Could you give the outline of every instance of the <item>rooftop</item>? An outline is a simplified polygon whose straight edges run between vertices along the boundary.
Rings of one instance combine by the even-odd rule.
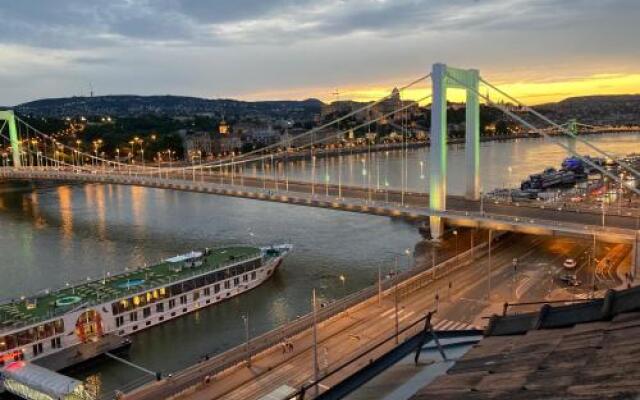
[[[0,305],[0,332],[48,319],[56,315],[60,315],[82,305],[102,303],[152,288],[164,286],[189,277],[222,268],[246,259],[259,257],[261,253],[259,247],[241,246],[211,249],[209,254],[204,256],[202,265],[191,268],[184,268],[173,259],[164,261],[158,264],[106,277],[102,279],[87,281],[53,291],[46,291],[33,297],[5,302]],[[189,256],[197,255],[192,252]]]
[[[549,398],[575,399],[636,398],[640,392],[640,286],[619,292],[611,291],[604,298],[583,303],[557,307],[544,306],[537,312],[528,314],[493,317],[485,333],[486,337],[464,354],[448,371],[420,390],[413,396],[412,400],[433,399],[507,399],[511,400]]]

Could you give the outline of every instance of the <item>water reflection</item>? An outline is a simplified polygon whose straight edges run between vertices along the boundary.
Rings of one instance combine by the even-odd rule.
[[[429,169],[428,148],[414,149],[355,154],[349,154],[331,157],[317,156],[315,160],[289,161],[286,178],[313,181],[318,185],[323,185],[328,177],[328,183],[337,184],[384,187],[400,190],[405,186],[407,191],[426,192],[429,186]],[[518,139],[500,142],[481,142],[480,153],[481,185],[486,192],[496,188],[519,186],[520,182],[531,174],[540,172],[547,167],[559,167],[562,160],[567,157],[567,152],[552,140],[542,139]],[[448,162],[448,190],[453,194],[464,194],[466,181],[464,145],[449,145]],[[638,147],[640,134],[611,134],[607,135],[589,136],[588,140],[600,148],[614,155],[625,155]],[[260,163],[253,164],[249,170],[254,177],[272,176],[267,162],[263,169]],[[576,148],[580,154],[598,155],[594,150],[582,143],[577,143]],[[277,179],[285,180],[284,174]]]
[[[73,236],[73,220],[72,197],[72,192],[69,186],[64,185],[58,187],[57,191],[59,204],[60,220],[62,221],[61,228],[63,238],[67,241],[71,240]]]

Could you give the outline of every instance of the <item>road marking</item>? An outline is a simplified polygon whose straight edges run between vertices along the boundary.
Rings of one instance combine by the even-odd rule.
[[[465,330],[474,329],[478,329],[477,327],[471,324],[465,322],[452,320],[442,319],[433,327],[434,330],[445,331]]]
[[[399,318],[399,322],[401,322],[410,317],[415,313],[412,311],[411,311],[407,313],[406,314]]]
[[[390,308],[392,309],[389,309],[381,314],[381,317],[384,317],[388,315],[394,311],[394,308]]]

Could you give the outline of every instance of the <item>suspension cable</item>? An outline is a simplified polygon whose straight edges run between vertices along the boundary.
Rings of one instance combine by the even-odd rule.
[[[510,100],[516,102],[519,106],[551,125],[557,128],[562,132],[578,140],[597,152],[611,160],[615,160],[626,169],[632,173],[638,178],[640,178],[640,171],[636,170],[629,164],[619,159],[600,149],[586,140],[558,124],[532,108],[526,105],[517,99],[498,88],[480,77],[480,80],[485,84]]]
[[[295,137],[295,139],[298,139],[313,135],[318,132],[340,122],[357,114],[368,110],[378,105],[391,97],[394,93],[391,93],[371,103],[369,103],[340,117],[333,120],[318,127],[313,128]],[[282,141],[259,149],[258,149],[239,155],[240,158],[248,156],[275,148],[279,147]],[[429,73],[397,89],[401,92],[429,78],[432,75]],[[210,163],[204,165],[214,165],[227,160],[217,160]],[[228,160],[230,157],[226,157]]]
[[[623,181],[616,175],[608,171],[589,159],[582,156],[568,146],[556,140],[550,135],[525,120],[505,107],[492,101],[489,97],[484,95],[474,88],[468,87],[451,75],[447,75],[448,78],[456,82],[468,90],[470,90],[483,99],[490,105],[500,110],[515,120],[519,122],[535,132],[542,134],[546,138],[550,139],[554,143],[558,145],[584,162],[599,171],[603,174],[606,175],[618,183],[623,184]],[[640,190],[626,184],[627,188],[640,195]]]

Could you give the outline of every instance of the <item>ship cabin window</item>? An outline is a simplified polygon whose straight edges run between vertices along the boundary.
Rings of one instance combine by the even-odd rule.
[[[32,346],[32,350],[34,358],[36,356],[37,356],[43,352],[43,347],[42,343],[37,343]]]
[[[136,321],[138,320],[138,316],[137,311],[134,311],[129,314],[130,316],[130,321]]]
[[[220,289],[220,284],[215,284],[214,287],[214,293],[219,293]]]
[[[42,343],[37,343],[32,346],[33,354],[34,357],[40,354],[42,354]]]
[[[229,289],[230,287],[230,281],[228,280],[224,282],[224,287],[225,289]]]
[[[234,287],[235,286],[239,285],[240,281],[240,279],[238,278],[234,278],[233,283],[234,283]]]
[[[256,276],[256,272],[255,271],[251,273],[251,279],[254,280],[255,280],[257,275]]]
[[[200,292],[199,291],[195,291],[193,294],[193,301],[197,301],[198,300],[200,296]]]
[[[180,304],[186,304],[187,302],[187,297],[186,295],[182,295],[181,297],[180,295]]]
[[[204,289],[204,296],[208,296],[207,297],[211,295],[211,291],[209,287],[208,287]]]
[[[156,304],[156,312],[160,313],[164,311],[164,303],[160,303]]]
[[[64,333],[64,323],[62,319],[50,322],[9,335],[4,336],[0,336],[0,352],[10,350],[20,346],[24,346],[39,340],[43,340],[51,337],[55,335]]]
[[[130,298],[121,300],[112,304],[112,312],[114,316],[123,313],[146,307],[148,305],[167,298],[170,297],[170,288],[159,288]]]
[[[149,307],[147,307],[143,309],[143,318],[148,318],[151,314],[151,308]]]
[[[61,338],[59,337],[55,337],[57,338],[51,339],[51,348],[56,349],[60,348],[62,347],[61,342]]]
[[[244,274],[243,277],[243,282],[247,282],[248,280],[248,274]]]
[[[116,323],[116,327],[119,327],[123,325],[124,323],[124,316],[119,316],[115,318]]]
[[[168,304],[168,308],[170,309],[174,308],[176,303],[175,300],[176,299],[172,299],[170,300],[169,300]]]

